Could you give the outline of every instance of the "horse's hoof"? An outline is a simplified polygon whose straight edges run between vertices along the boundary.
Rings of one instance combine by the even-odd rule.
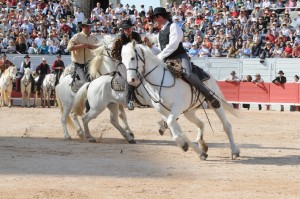
[[[159,128],[159,133],[162,137],[164,135],[164,131],[160,129]]]
[[[88,138],[88,140],[87,138],[88,142],[92,143],[96,143],[96,139],[94,138]]]
[[[202,153],[200,156],[201,161],[202,160],[206,160],[208,156],[206,153]]]
[[[233,153],[232,156],[232,160],[234,160],[240,156],[240,154],[238,153]]]
[[[84,135],[82,134],[78,134],[78,135],[80,139],[84,139]]]
[[[68,136],[63,138],[66,140],[71,140],[72,139],[71,136]]]
[[[133,137],[134,139],[135,137],[133,133],[129,133],[129,135]]]
[[[132,144],[136,144],[136,141],[134,140],[129,140],[128,143]]]
[[[184,142],[186,143],[181,147],[185,153],[187,151],[189,147],[188,143]]]

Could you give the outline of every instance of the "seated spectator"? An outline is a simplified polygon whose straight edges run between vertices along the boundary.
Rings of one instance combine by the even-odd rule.
[[[37,46],[35,42],[32,42],[31,46],[28,48],[28,54],[38,54],[39,51]]]
[[[292,43],[289,41],[286,42],[286,48],[285,46],[284,51],[282,55],[283,58],[292,58],[292,51],[293,53]]]
[[[210,56],[210,52],[205,43],[203,43],[202,46],[199,47],[199,52],[198,56],[201,57],[209,57]]]
[[[198,56],[199,50],[197,47],[197,43],[196,42],[192,42],[194,43],[191,45],[191,48],[188,53],[189,57],[192,57],[190,58]]]
[[[221,51],[219,43],[215,43],[217,44],[214,44],[212,49],[211,52],[211,57],[221,57],[222,53],[221,55]]]
[[[275,58],[281,58],[282,57],[283,49],[279,46],[281,45],[277,43],[275,46],[275,47],[273,51],[272,57]]]
[[[251,54],[251,50],[248,45],[247,42],[244,42],[241,49],[239,50],[239,54],[240,58],[250,58]]]
[[[191,47],[192,43],[189,41],[189,37],[184,37],[184,40],[182,44],[185,50],[188,52]]]
[[[6,34],[4,39],[2,41],[2,45],[4,49],[7,49],[8,45],[9,45],[10,37],[8,34]]]
[[[6,53],[11,54],[17,53],[16,50],[16,46],[14,40],[10,40],[9,43],[8,47],[7,45],[7,49]]]
[[[60,43],[59,52],[57,53],[64,55],[69,55],[69,51],[67,49],[68,42],[69,40],[67,35],[64,35],[63,38]]]
[[[292,54],[292,57],[295,58],[299,58],[300,56],[300,47],[299,43],[294,43]]]
[[[42,43],[42,45],[38,47],[38,53],[43,55],[48,54],[49,54],[49,46],[46,45],[46,40],[43,40]]]
[[[46,45],[49,46],[49,53],[52,54],[56,54],[59,49],[59,43],[60,43],[58,39],[53,37],[53,35],[54,34],[50,33],[48,39],[46,41]]]
[[[21,54],[26,54],[27,52],[26,38],[24,38],[26,37],[22,34],[21,33],[17,40],[16,49],[17,52]]]
[[[267,42],[265,47],[261,52],[259,56],[261,59],[261,63],[263,63],[265,58],[270,58],[272,56],[273,52],[273,50],[271,42]]]

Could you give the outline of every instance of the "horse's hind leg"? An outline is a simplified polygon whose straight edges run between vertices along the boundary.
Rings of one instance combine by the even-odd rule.
[[[195,111],[196,113],[196,109],[189,111],[184,113],[184,115],[189,121],[197,126],[197,136],[196,141],[202,148],[206,153],[208,150],[208,148],[204,140],[203,141],[204,127],[205,126],[204,123],[196,116]]]
[[[8,103],[8,107],[11,107],[12,106],[11,101],[12,103],[11,96],[11,92],[8,92],[7,95]]]
[[[84,128],[84,136],[87,141],[92,142],[96,142],[96,139],[91,135],[89,130],[88,123],[93,119],[97,117],[100,113],[104,111],[105,107],[101,107],[101,108],[97,110],[91,107],[89,111],[82,117],[82,120]]]
[[[72,111],[71,114],[72,117],[76,128],[77,135],[82,139],[84,139],[84,132],[82,128],[81,127],[80,123],[76,114]]]
[[[134,138],[134,135],[128,124],[127,119],[127,118],[124,107],[123,106],[119,104],[118,107],[119,105],[119,116],[121,120],[125,126],[125,129],[123,129],[127,132]]]
[[[119,130],[119,131],[122,135],[129,143],[134,144],[136,143],[133,137],[127,132],[122,128],[118,121],[119,107],[119,105],[114,103],[110,103],[109,105],[108,103],[108,108],[111,112],[110,117],[110,121],[113,126],[117,129]]]
[[[224,129],[229,139],[230,145],[231,147],[232,159],[239,157],[240,151],[236,144],[235,144],[231,125],[227,119],[224,110],[221,108],[217,108],[219,109],[214,109],[215,112],[218,116],[223,125],[223,129]]]

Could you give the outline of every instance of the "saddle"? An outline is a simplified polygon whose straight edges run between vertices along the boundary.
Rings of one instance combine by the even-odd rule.
[[[180,59],[169,59],[166,61],[167,67],[168,69],[175,78],[183,78],[183,73],[184,73],[182,65]],[[200,80],[201,81],[203,82],[209,79],[210,79],[210,75],[206,73],[203,69],[199,67],[192,62],[191,61],[192,68],[192,72],[197,75]]]
[[[126,80],[123,78],[119,72],[115,72],[115,73],[109,75],[113,76],[112,80],[111,81],[111,86],[113,90],[118,91],[125,91]]]

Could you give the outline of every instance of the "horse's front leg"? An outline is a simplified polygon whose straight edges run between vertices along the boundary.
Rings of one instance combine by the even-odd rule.
[[[203,149],[207,154],[208,148],[208,147],[205,142],[203,138],[204,130],[204,128],[205,124],[195,115],[196,109],[195,109],[184,113],[184,115],[187,119],[189,121],[197,126],[197,133],[196,142],[202,147],[202,151]]]
[[[119,116],[125,127],[125,129],[124,130],[128,133],[134,138],[134,134],[132,130],[131,130],[127,121],[127,117],[125,111],[124,106],[123,106],[119,104],[118,107],[119,105]]]
[[[201,149],[200,150],[199,146],[193,143],[185,136],[180,127],[177,121],[177,119],[179,115],[182,111],[183,110],[175,106],[173,107],[172,108],[171,113],[168,117],[166,121],[171,131],[173,138],[179,147],[183,149],[185,151],[187,151],[190,146],[192,148],[194,152],[196,152],[200,159],[204,160],[207,158],[207,154]]]
[[[50,100],[51,90],[49,90],[47,96],[47,107],[50,108]]]
[[[8,107],[11,107],[12,106],[11,101],[12,103],[11,97],[12,91],[8,91],[7,94],[8,103]]]

